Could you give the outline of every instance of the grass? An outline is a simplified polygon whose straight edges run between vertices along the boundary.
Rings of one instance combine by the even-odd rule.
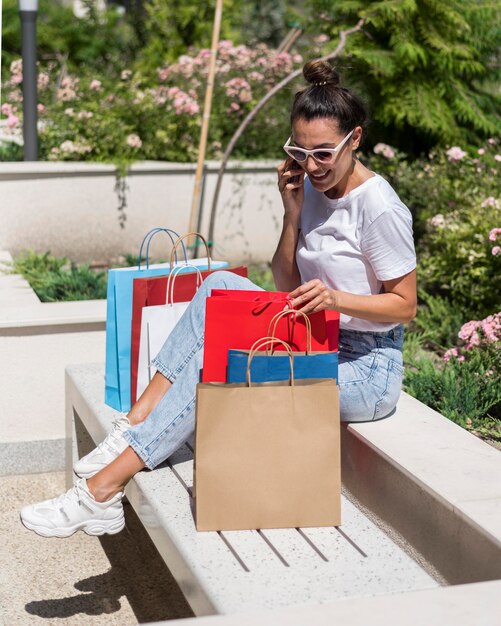
[[[107,277],[105,272],[92,270],[89,265],[85,264],[77,266],[64,257],[60,258],[51,256],[49,252],[40,255],[30,250],[14,259],[11,271],[20,275],[26,279],[42,302],[54,302],[99,299],[106,299]]]

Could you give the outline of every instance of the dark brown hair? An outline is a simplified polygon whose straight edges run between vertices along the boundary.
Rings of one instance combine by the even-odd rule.
[[[310,86],[296,93],[293,103],[291,114],[291,124],[297,119],[303,119],[308,121],[321,118],[330,118],[337,121],[341,133],[348,133],[357,126],[361,126],[365,130],[367,122],[367,113],[366,108],[361,98],[349,90],[340,86],[340,75],[327,61],[313,60],[306,63],[303,69],[303,76]]]

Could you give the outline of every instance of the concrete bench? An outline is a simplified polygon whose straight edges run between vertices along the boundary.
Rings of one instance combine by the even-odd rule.
[[[384,422],[343,427],[343,482],[347,489],[342,501],[343,524],[340,528],[270,530],[197,533],[194,526],[191,497],[193,450],[190,441],[154,472],[140,472],[128,485],[126,495],[186,597],[196,615],[221,614],[308,604],[319,605],[341,598],[370,596],[436,588],[446,581],[440,566],[456,545],[467,544],[456,532],[461,523],[471,531],[467,539],[485,542],[480,549],[487,562],[483,568],[474,560],[465,563],[456,578],[463,577],[463,582],[501,577],[500,541],[487,528],[464,512],[450,529],[453,536],[440,550],[441,558],[425,558],[429,546],[435,545],[433,539],[412,545],[405,534],[409,532],[412,539],[421,539],[417,527],[426,516],[422,511],[406,510],[406,523],[388,527],[386,518],[399,517],[406,506],[422,507],[422,498],[436,499],[438,506],[428,503],[426,512],[430,519],[423,529],[440,537],[447,535],[440,523],[450,523],[451,519],[440,517],[444,510],[454,510],[455,504],[442,502],[441,494],[432,495],[423,476],[413,476],[397,457],[407,454],[406,445],[411,444],[413,416],[427,408],[404,395],[396,414]],[[68,482],[72,483],[71,463],[107,435],[116,412],[104,404],[104,367],[99,364],[67,367],[66,377],[67,450]],[[499,468],[498,452],[447,421],[475,446],[481,445],[480,457]],[[371,498],[382,502],[373,511],[365,508]],[[473,547],[466,545],[462,559],[470,558]],[[435,414],[422,422],[425,429],[428,419],[432,431]],[[399,446],[399,428],[406,434]],[[377,434],[378,426],[386,430],[386,436]],[[396,459],[389,456],[392,440]],[[441,466],[432,470],[440,475]],[[489,544],[492,558],[485,551]],[[461,472],[457,467],[452,470],[456,475]],[[396,430],[391,435],[391,423]],[[402,488],[412,493],[401,493]]]

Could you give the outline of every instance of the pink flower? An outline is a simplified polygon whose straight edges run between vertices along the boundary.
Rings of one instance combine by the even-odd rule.
[[[294,54],[292,57],[293,62],[299,64],[303,62],[303,58],[302,55],[298,54]]]
[[[167,68],[163,68],[158,70],[158,77],[160,81],[166,81],[169,75],[169,69]]]
[[[94,91],[98,91],[101,89],[102,85],[101,81],[95,79],[93,80],[92,80],[89,86],[90,89]]]
[[[500,154],[496,154],[494,157],[494,159],[498,162],[500,162],[501,160],[501,156]]]
[[[484,155],[485,153],[485,149],[483,148],[481,148],[477,150],[477,153],[480,155]]]
[[[492,137],[487,140],[490,145],[493,145],[497,143],[495,138],[492,138]]]
[[[135,149],[139,149],[142,145],[142,142],[140,138],[137,134],[129,134],[127,137],[126,141],[128,146]]]
[[[457,348],[452,348],[448,350],[447,350],[443,356],[443,361],[448,362],[452,359],[450,358],[454,358],[459,362],[465,361],[465,357],[462,355],[460,355]]]
[[[481,344],[483,340],[489,343],[496,342],[501,339],[501,312],[491,315],[480,321],[472,320],[463,325],[458,333],[458,337],[466,344],[465,348],[469,350]]]
[[[427,220],[427,223],[436,228],[441,228],[445,226],[446,224],[445,218],[444,218],[443,214],[438,214]]]
[[[17,127],[19,123],[19,117],[18,117],[15,115],[12,114],[8,116],[7,121],[7,127],[12,129],[13,128]]]
[[[501,247],[497,246],[496,246],[492,248],[492,252],[491,250],[493,256],[498,256],[501,252]]]
[[[45,106],[43,104],[39,103],[37,106],[38,113],[40,114],[44,114],[46,110]]]
[[[230,106],[230,110],[233,111],[238,111],[240,109],[240,105],[238,103],[234,102],[232,102]]]
[[[456,162],[461,160],[468,154],[459,147],[455,146],[449,149],[446,153],[447,157],[450,162]]]
[[[382,154],[385,158],[390,159],[392,159],[395,155],[395,153],[393,149],[388,145],[383,143],[379,143],[375,145],[373,150],[375,154]]]
[[[489,236],[489,240],[492,241],[496,241],[497,239],[498,234],[501,234],[501,228],[494,228],[490,231]]]
[[[260,82],[264,80],[264,76],[262,73],[255,71],[251,71],[248,76],[249,80]]]
[[[499,208],[499,204],[497,200],[497,199],[492,196],[490,196],[484,200],[481,204],[481,208],[486,208],[491,206],[495,208]]]
[[[320,45],[321,45],[329,41],[329,37],[325,34],[321,34],[317,36],[314,39],[315,44]]]
[[[6,116],[10,116],[14,111],[14,109],[11,104],[7,103],[5,103],[1,105],[1,113]]]

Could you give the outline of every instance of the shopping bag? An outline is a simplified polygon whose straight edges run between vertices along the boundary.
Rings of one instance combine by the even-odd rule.
[[[148,232],[141,245],[139,256],[138,265],[133,267],[111,269],[108,273],[106,337],[105,403],[120,411],[128,411],[130,407],[130,377],[132,304],[132,288],[134,278],[150,276],[167,275],[170,271],[179,261],[173,263],[149,264],[149,245],[153,236],[160,232],[166,232],[174,243],[171,233],[178,237],[177,233],[166,228],[155,228]],[[192,259],[191,264],[204,269],[208,267],[208,258]],[[226,262],[213,262],[212,267],[222,268],[227,266]],[[142,253],[146,243],[146,264],[142,265]]]
[[[246,383],[201,383],[197,384],[194,481],[195,516],[197,530],[231,530],[336,526],[340,524],[340,425],[338,387],[333,379],[297,380],[293,377],[294,365],[293,353],[289,352],[291,372],[290,380],[262,383],[253,383],[251,374]],[[254,355],[252,351],[248,356],[249,370]]]
[[[188,264],[175,267],[169,275],[166,290],[166,304],[148,307],[144,309],[141,321],[140,339],[138,356],[137,375],[137,398],[141,396],[157,370],[151,362],[158,353],[181,317],[186,310],[191,300],[180,302],[173,302],[173,294],[176,280],[181,272],[186,271],[195,272],[197,279],[196,290],[203,280],[200,270],[194,266]]]
[[[138,374],[138,363],[140,343],[142,314],[145,307],[156,306],[166,304],[167,284],[168,276],[157,276],[146,278],[134,278],[133,283],[133,299],[131,345],[131,405],[139,397],[137,384]],[[183,302],[190,301],[196,292],[197,284],[197,272],[186,270],[176,276],[175,286],[173,290],[171,302]],[[241,266],[234,268],[221,268],[243,277],[247,277],[247,267]],[[201,270],[203,280],[216,270]]]
[[[276,314],[270,323],[268,334],[270,338],[275,338],[276,326],[281,318],[285,316],[302,316],[305,320],[307,335],[305,352],[294,352],[294,376],[296,380],[301,379],[332,378],[338,380],[338,352],[314,352],[311,348],[311,324],[308,316],[301,312],[291,309]],[[269,346],[265,353],[256,352],[251,362],[251,377],[254,382],[259,382],[288,380],[290,375],[289,359],[287,352],[279,351],[270,352]],[[245,382],[249,350],[241,350],[229,349],[228,356],[227,383]]]
[[[214,289],[206,302],[206,312],[202,382],[226,382],[227,375],[228,349],[249,349],[257,339],[267,334],[269,324],[273,316],[289,306],[288,294],[284,292],[221,290]],[[336,351],[339,331],[339,313],[335,311],[320,311],[309,316],[312,331],[311,340],[313,351]],[[279,321],[276,332],[277,337],[287,342],[294,350],[302,351],[306,350],[306,328],[304,320],[284,318]]]

